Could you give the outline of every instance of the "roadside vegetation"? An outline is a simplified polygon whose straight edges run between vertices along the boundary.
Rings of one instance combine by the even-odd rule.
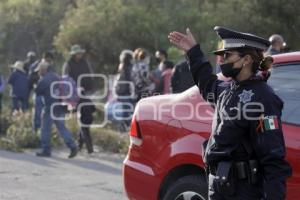
[[[39,141],[39,136],[40,132],[34,133],[32,130],[32,117],[30,113],[26,113],[15,116],[12,116],[9,109],[4,109],[1,115],[1,125],[0,144],[0,148],[16,152],[21,152],[27,148],[37,148],[40,146]],[[121,153],[125,154],[127,151],[129,143],[129,138],[127,133],[120,133],[113,126],[109,126],[109,125],[103,128],[92,128],[91,132],[94,143],[102,152]],[[74,138],[77,138],[77,134],[78,128],[77,121],[74,114],[71,119],[66,121],[66,124],[70,131],[74,134]],[[62,146],[64,144],[59,136],[55,126],[53,126],[52,133],[52,144],[54,148]]]

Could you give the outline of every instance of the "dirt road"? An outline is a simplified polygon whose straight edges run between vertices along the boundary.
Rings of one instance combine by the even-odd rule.
[[[51,158],[40,158],[35,156],[35,151],[27,151],[23,153],[16,153],[0,150],[0,200],[120,200],[127,199],[123,190],[122,177],[122,162],[125,156],[95,153],[95,155],[91,156],[81,152],[75,159],[67,159],[68,151],[64,150],[54,151]]]

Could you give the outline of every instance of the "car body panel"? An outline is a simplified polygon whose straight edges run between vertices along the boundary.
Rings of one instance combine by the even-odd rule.
[[[129,150],[128,155],[124,162],[124,185],[129,199],[149,200],[158,199],[160,190],[165,179],[171,171],[179,166],[190,165],[194,165],[203,168],[202,153],[202,144],[210,135],[213,112],[212,108],[201,96],[198,88],[195,86],[182,93],[177,94],[157,96],[144,99],[139,102],[136,108],[134,116],[139,123],[142,135],[142,143],[139,147],[132,144]],[[287,152],[287,159],[292,166],[293,170],[293,176],[288,179],[287,200],[297,199],[300,195],[300,126],[292,124],[283,123],[283,129]],[[300,62],[300,52],[273,56],[275,65]]]

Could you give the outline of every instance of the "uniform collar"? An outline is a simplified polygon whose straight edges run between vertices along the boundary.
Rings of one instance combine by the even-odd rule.
[[[233,80],[231,85],[231,89],[235,89],[239,87],[239,86],[251,84],[256,83],[254,82],[266,81],[265,78],[265,77],[257,75],[258,74],[255,74],[253,75],[249,78],[245,80],[241,81],[235,80]]]

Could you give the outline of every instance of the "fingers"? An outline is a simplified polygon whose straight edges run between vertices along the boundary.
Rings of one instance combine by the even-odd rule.
[[[186,37],[186,35],[179,32],[174,31],[169,34],[169,38],[171,38],[175,40],[180,40],[185,37]]]
[[[195,38],[194,37],[189,28],[188,29],[187,27],[186,32],[187,37],[191,38]]]
[[[186,35],[182,33],[175,31],[171,32],[171,34],[173,34],[179,37],[186,37]]]
[[[188,27],[186,30],[186,34],[188,38],[189,38],[193,41],[195,41],[195,39],[192,33]]]

